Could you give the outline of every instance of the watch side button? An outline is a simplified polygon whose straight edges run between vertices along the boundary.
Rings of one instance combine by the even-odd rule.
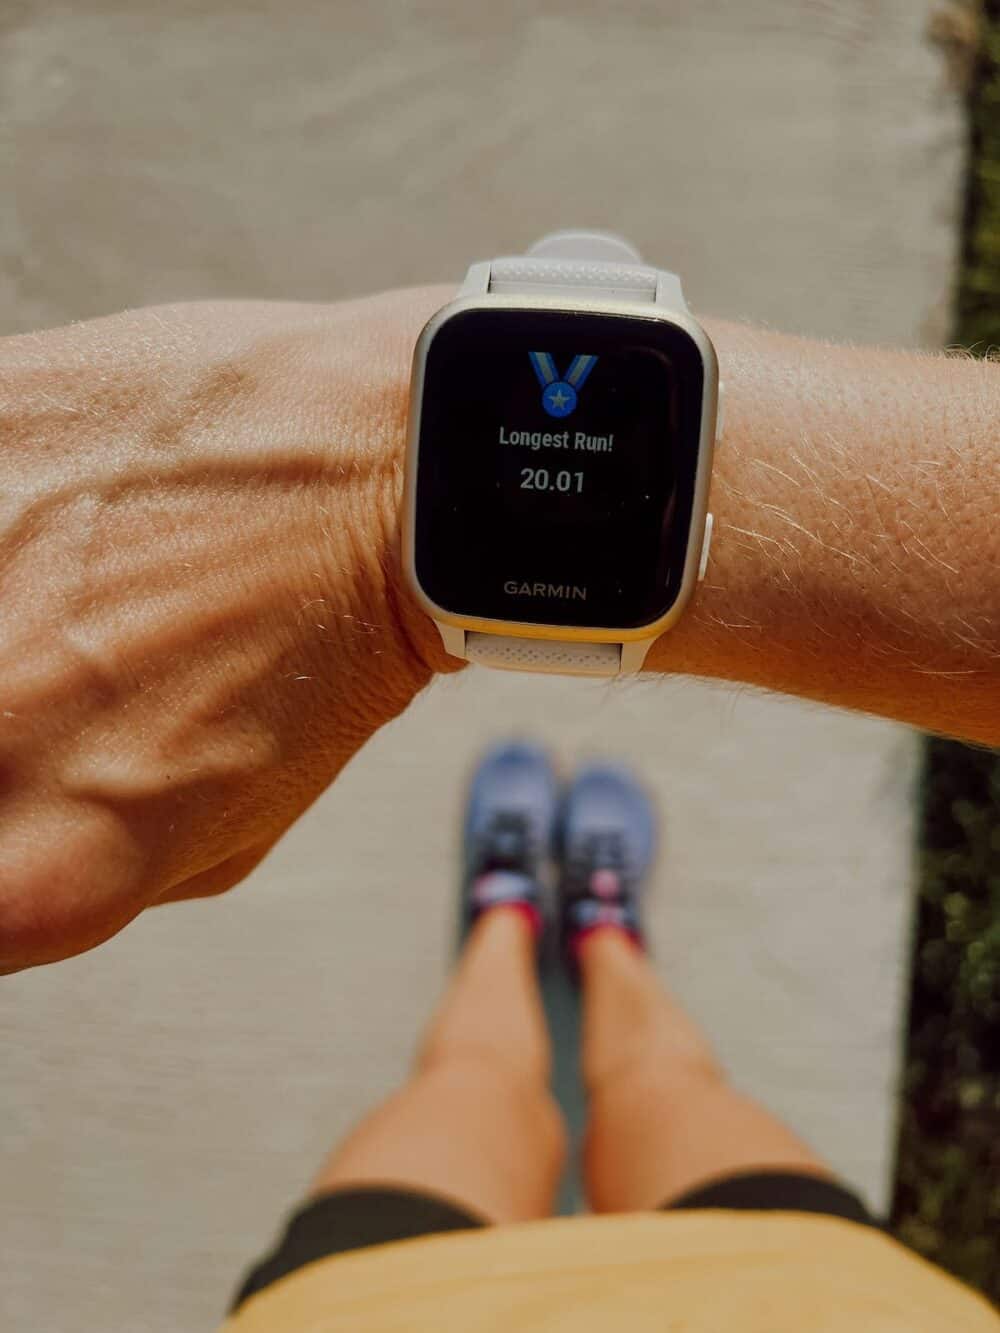
[[[715,436],[716,440],[721,439],[724,429],[725,407],[725,383],[720,380],[718,384],[717,397],[716,426]]]
[[[702,581],[706,573],[714,524],[714,518],[712,513],[708,513],[706,517],[703,541],[700,558],[698,573],[698,582]]]
[[[440,622],[435,622],[441,637],[445,652],[452,657],[467,660],[466,637],[465,630]]]

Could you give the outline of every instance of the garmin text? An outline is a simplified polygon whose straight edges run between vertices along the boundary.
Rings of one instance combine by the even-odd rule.
[[[525,582],[509,580],[504,583],[504,590],[508,595],[553,598],[564,600],[587,600],[587,590],[586,586],[547,583],[543,582]]]

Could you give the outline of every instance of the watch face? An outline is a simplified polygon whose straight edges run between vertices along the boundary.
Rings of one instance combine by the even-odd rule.
[[[415,565],[419,584],[444,611],[477,618],[613,629],[637,628],[658,620],[676,601],[683,574],[697,466],[704,370],[700,348],[686,331],[665,321],[632,316],[537,310],[470,309],[450,317],[435,334],[426,355],[416,483]]]

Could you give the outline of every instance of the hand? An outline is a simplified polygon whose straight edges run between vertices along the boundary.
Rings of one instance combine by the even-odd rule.
[[[221,892],[242,880],[376,729],[403,709],[446,659],[432,626],[411,606],[400,577],[397,522],[410,355],[420,326],[449,293],[422,290],[334,306],[240,302],[156,307],[1,342],[0,460],[6,484],[0,510],[0,970],[8,971],[78,953],[108,938],[152,902]]]

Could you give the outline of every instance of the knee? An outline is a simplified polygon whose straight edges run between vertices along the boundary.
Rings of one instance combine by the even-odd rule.
[[[537,1098],[533,1114],[536,1120],[536,1135],[552,1171],[556,1176],[561,1176],[568,1158],[570,1146],[570,1139],[568,1126],[560,1106],[549,1088],[545,1086]]]
[[[526,1076],[523,1070],[510,1066],[486,1048],[456,1049],[452,1047],[445,1059],[423,1058],[420,1077],[433,1081],[450,1101],[468,1107],[481,1130],[484,1151],[498,1150],[502,1143],[515,1142],[523,1152],[530,1144],[531,1160],[544,1163],[547,1172],[557,1175],[561,1173],[569,1152],[569,1133],[562,1111],[544,1077]],[[493,1134],[488,1127],[499,1121],[511,1133]]]
[[[479,1033],[464,1032],[460,1034],[432,1030],[419,1050],[415,1069],[420,1073],[442,1067],[463,1065],[484,1070],[489,1075],[505,1080],[517,1081],[538,1087],[547,1086],[550,1068],[548,1048],[539,1042],[515,1045],[505,1040],[495,1040],[488,1027]]]
[[[725,1085],[728,1079],[711,1048],[705,1042],[678,1044],[668,1039],[654,1037],[627,1044],[599,1064],[585,1062],[585,1080],[592,1099],[607,1097],[624,1098],[638,1103],[661,1104],[665,1097],[676,1098],[684,1089],[692,1086]]]

